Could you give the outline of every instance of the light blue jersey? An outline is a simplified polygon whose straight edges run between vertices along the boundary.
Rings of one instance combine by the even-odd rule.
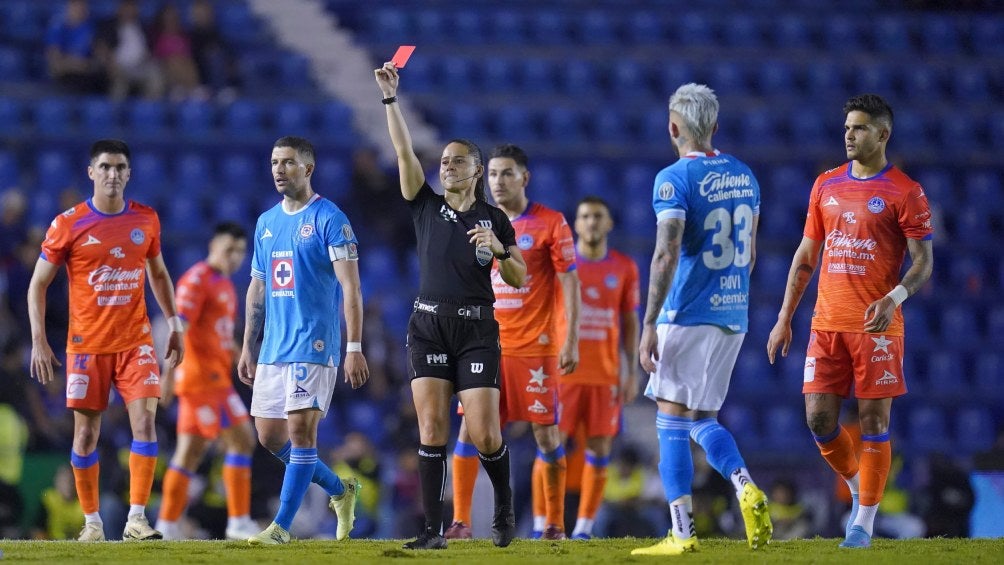
[[[711,324],[735,333],[746,333],[748,325],[748,309],[754,216],[759,216],[760,192],[758,183],[748,166],[735,158],[716,151],[712,153],[695,152],[687,155],[658,173],[654,183],[653,206],[659,222],[671,218],[685,220],[679,264],[670,292],[657,320],[658,324],[671,323],[687,326]]]
[[[315,195],[306,207],[294,213],[285,212],[281,203],[260,215],[256,226],[251,271],[252,277],[265,282],[265,317],[264,336],[258,362],[268,364],[301,362],[335,366],[340,364],[340,327],[342,290],[335,275],[332,262],[336,260],[354,260],[358,258],[356,238],[346,216],[333,202]]]

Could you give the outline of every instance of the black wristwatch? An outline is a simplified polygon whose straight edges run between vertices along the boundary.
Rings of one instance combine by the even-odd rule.
[[[495,258],[500,261],[504,261],[509,259],[512,257],[511,253],[507,248],[503,254],[499,255],[495,255]]]

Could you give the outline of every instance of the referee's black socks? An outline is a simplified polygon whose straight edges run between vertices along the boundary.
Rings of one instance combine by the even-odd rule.
[[[419,457],[419,468],[422,496],[422,501],[426,522],[426,528],[438,535],[442,535],[443,513],[443,507],[446,479],[446,446],[430,446],[421,444],[418,451]],[[508,456],[506,456],[506,476],[508,480]]]
[[[512,492],[510,484],[510,455],[506,444],[503,442],[499,449],[495,452],[491,454],[478,453],[482,465],[489,477],[494,487],[495,503],[497,509],[500,505],[511,506],[512,502]]]

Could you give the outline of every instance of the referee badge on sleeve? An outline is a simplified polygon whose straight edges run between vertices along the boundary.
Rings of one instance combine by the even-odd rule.
[[[478,246],[475,251],[477,261],[480,266],[486,266],[492,261],[493,255],[490,248],[482,246]]]

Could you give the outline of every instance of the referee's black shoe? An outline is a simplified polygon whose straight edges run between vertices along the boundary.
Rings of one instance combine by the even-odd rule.
[[[443,536],[426,528],[415,540],[408,542],[403,545],[404,549],[424,550],[431,549],[447,549],[447,541]]]
[[[494,545],[498,547],[507,547],[512,541],[515,536],[515,520],[513,508],[511,504],[505,504],[497,507],[493,521],[492,528],[492,540]]]

